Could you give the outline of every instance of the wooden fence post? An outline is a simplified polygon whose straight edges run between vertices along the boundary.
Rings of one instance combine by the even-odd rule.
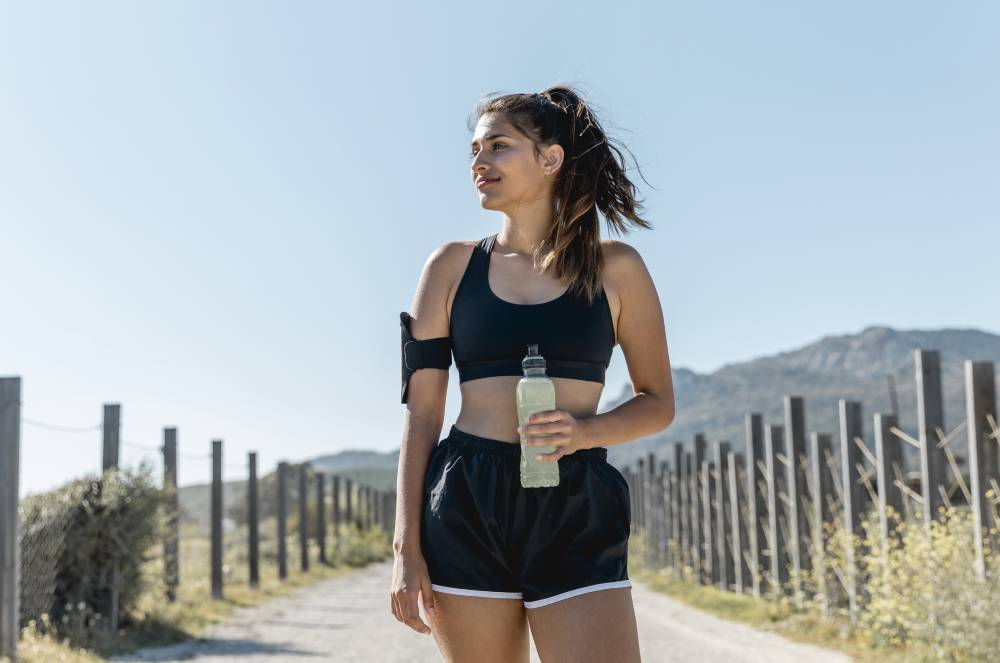
[[[655,471],[655,464],[651,464],[646,460],[644,466],[643,490],[644,498],[643,512],[645,520],[644,525],[646,546],[645,547],[645,561],[648,568],[652,568],[655,563],[655,555],[657,543],[656,520],[656,508],[655,501],[656,497],[655,482],[656,478]]]
[[[279,579],[286,579],[288,574],[287,555],[287,495],[288,465],[287,461],[281,461],[278,466],[277,481],[277,535]]]
[[[921,480],[923,496],[923,512],[925,524],[929,527],[931,521],[939,517],[939,509],[944,503],[940,490],[944,485],[945,451],[937,446],[938,438],[934,429],[944,427],[943,401],[940,368],[940,355],[938,351],[918,349],[915,351],[915,363],[918,415],[918,429],[920,446]]]
[[[969,453],[968,464],[970,475],[970,491],[972,503],[977,578],[985,580],[985,558],[984,543],[989,531],[996,526],[995,513],[986,496],[986,491],[991,489],[996,493],[1000,480],[1000,466],[998,448],[1000,441],[991,439],[991,428],[988,421],[988,416],[997,421],[996,391],[993,361],[975,362],[966,359],[964,363],[966,407],[966,422]],[[994,553],[996,548],[995,540],[989,539]],[[1000,495],[994,494],[994,500],[1000,499]]]
[[[764,553],[767,540],[767,488],[768,482],[764,449],[764,432],[762,415],[758,413],[747,413],[745,419],[746,443],[746,484],[745,488],[747,509],[747,522],[749,545],[749,562],[752,588],[751,592],[754,597],[759,597],[766,589],[766,582],[763,572]]]
[[[704,506],[703,525],[705,540],[705,547],[702,554],[706,575],[706,584],[717,585],[719,581],[719,571],[715,556],[716,540],[717,534],[714,515],[714,511],[717,498],[713,478],[715,464],[706,458],[702,462],[701,478],[702,482],[702,501]]]
[[[249,585],[253,588],[258,588],[260,579],[259,572],[259,505],[257,471],[257,452],[248,452],[248,481],[247,504]]]
[[[781,499],[786,493],[785,479],[788,473],[780,465],[777,454],[784,453],[783,426],[769,423],[765,428],[765,457],[767,481],[768,541],[768,553],[770,564],[770,578],[767,584],[774,600],[784,593],[788,577],[787,543],[781,508]]]
[[[8,656],[12,663],[17,663],[17,644],[20,634],[19,624],[20,600],[19,500],[19,466],[21,427],[21,377],[1,377],[0,382],[0,656]]]
[[[749,553],[747,528],[744,508],[740,507],[746,505],[746,496],[739,486],[744,485],[745,469],[742,456],[731,450],[728,454],[728,474],[730,517],[732,537],[732,548],[734,591],[743,595],[751,585],[751,576],[748,563]]]
[[[177,486],[177,429],[173,427],[163,429],[164,441],[162,450],[164,467],[163,485],[165,514],[164,551],[164,582],[165,596],[168,602],[172,603],[176,601],[179,582],[179,500]]]
[[[339,532],[341,519],[340,506],[340,476],[335,474],[332,477],[332,506],[333,528],[334,535],[335,537],[339,536]]]
[[[814,553],[816,562],[815,569],[820,595],[820,606],[822,615],[829,615],[830,599],[830,588],[827,582],[826,571],[826,547],[827,535],[823,525],[833,521],[833,512],[831,502],[833,498],[833,478],[829,464],[833,458],[832,445],[832,436],[828,433],[813,432],[810,437],[810,463],[812,478],[813,502],[813,522],[811,527]]]
[[[102,442],[102,472],[110,468],[117,468],[119,464],[121,409],[121,405],[116,403],[105,403],[103,407]]]
[[[731,521],[729,515],[729,491],[728,484],[730,444],[726,441],[714,441],[714,470],[713,475],[715,494],[715,526],[716,580],[720,589],[728,592],[733,573]]]
[[[308,463],[302,462],[299,466],[298,496],[299,516],[299,531],[300,567],[302,572],[307,572],[309,568],[308,543],[308,502],[307,497]]]
[[[365,483],[364,492],[365,516],[363,522],[366,529],[371,529],[372,523],[372,487]]]
[[[695,582],[701,583],[701,558],[699,550],[699,534],[701,527],[699,515],[700,494],[698,476],[700,472],[700,465],[695,465],[695,449],[693,443],[685,451],[685,469],[687,481],[686,489],[688,511],[686,517],[688,528],[688,547],[687,554],[692,573],[692,577]]]
[[[359,529],[363,530],[367,528],[368,510],[368,486],[359,482],[357,485],[357,516]]]
[[[839,399],[840,445],[843,464],[842,469],[843,501],[847,542],[845,554],[846,566],[846,580],[850,621],[854,621],[856,617],[861,579],[855,555],[855,537],[861,536],[861,519],[866,510],[869,500],[859,468],[863,469],[862,453],[853,439],[862,437],[862,406],[861,402]]]
[[[675,569],[676,565],[673,558],[673,547],[670,543],[674,522],[674,516],[671,509],[675,506],[671,493],[674,489],[674,477],[670,470],[670,464],[666,461],[660,461],[660,474],[658,486],[660,493],[660,533],[657,539],[659,543],[659,549],[657,555],[659,559],[657,563],[660,568],[668,568]]]
[[[364,512],[364,514],[362,522],[365,529],[371,529],[371,493],[372,491],[370,486],[366,484],[362,486],[362,497]]]
[[[646,475],[644,458],[638,457],[636,465],[637,469],[633,478],[634,480],[637,499],[636,502],[636,512],[638,524],[637,529],[643,533],[643,539],[646,543],[645,516],[645,488],[644,484]],[[648,548],[648,543],[643,548]]]
[[[318,559],[321,564],[327,563],[326,546],[326,520],[325,507],[326,503],[325,490],[325,474],[321,472],[316,474],[317,499],[316,528],[316,537],[318,545]]]
[[[214,599],[223,599],[223,579],[222,575],[223,559],[223,534],[222,527],[223,505],[222,452],[222,440],[217,439],[212,441],[212,476],[211,499],[211,577],[212,595]]]
[[[349,478],[344,477],[345,491],[345,519],[349,529],[353,530],[354,526],[353,505],[353,481]]]
[[[656,497],[655,482],[655,474],[656,464],[654,454],[649,453],[645,461],[645,469],[643,475],[643,527],[645,531],[645,558],[647,569],[654,564],[657,532],[655,531],[656,519],[656,510],[655,501]]]
[[[679,490],[680,500],[679,504],[681,528],[680,545],[681,562],[684,567],[690,568],[694,571],[691,552],[692,540],[692,521],[691,517],[692,505],[690,486],[692,478],[691,468],[691,452],[679,444],[682,449],[681,453],[680,470],[681,474]]]
[[[120,404],[104,404],[103,408],[102,429],[102,474],[110,469],[117,469],[119,465],[120,448],[121,409]],[[113,637],[117,636],[120,612],[119,601],[121,589],[120,561],[116,559],[111,562],[109,619],[107,623],[107,630]]]
[[[654,502],[655,507],[656,547],[655,563],[658,568],[663,568],[667,563],[668,548],[667,543],[670,525],[669,508],[669,472],[666,467],[668,463],[664,460],[656,461],[654,454],[650,452],[649,460],[653,467],[651,467],[651,477],[655,477],[653,481],[655,497]]]
[[[702,466],[705,459],[706,440],[704,434],[696,433],[693,438],[692,459],[693,465],[691,469],[692,483],[691,487],[694,496],[692,500],[692,514],[693,518],[692,529],[694,538],[692,550],[694,559],[696,581],[708,585],[705,562],[706,533],[705,526],[705,512],[709,505],[705,505],[702,477]]]
[[[685,563],[682,554],[681,536],[683,507],[681,500],[682,478],[681,468],[683,460],[683,447],[676,442],[671,449],[670,479],[669,510],[671,524],[667,547],[675,577],[681,577],[681,571]]]
[[[876,458],[876,477],[879,503],[878,510],[880,525],[883,560],[888,561],[889,538],[897,534],[896,523],[889,520],[888,507],[892,508],[897,518],[902,518],[904,494],[895,484],[896,477],[905,477],[905,468],[900,439],[891,432],[891,428],[899,426],[893,414],[875,413],[874,418],[874,426]]]
[[[657,567],[663,568],[668,566],[672,568],[670,540],[670,534],[672,526],[671,507],[671,496],[672,486],[669,465],[668,461],[660,461],[658,465],[657,488],[659,495],[657,502],[659,513],[658,519],[657,550]]]
[[[806,481],[805,411],[803,397],[787,395],[783,397],[785,444],[787,462],[788,518],[793,594],[796,606],[801,608],[804,602],[803,581],[803,571],[809,570],[811,566],[806,544],[809,536],[806,504],[809,499]]]

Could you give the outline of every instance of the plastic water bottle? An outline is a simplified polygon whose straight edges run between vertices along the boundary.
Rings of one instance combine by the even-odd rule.
[[[538,352],[538,344],[528,345],[528,354],[522,359],[522,368],[524,375],[516,385],[516,401],[519,424],[523,427],[528,417],[537,412],[555,409],[555,392],[554,383],[546,374],[546,361]],[[520,478],[521,486],[526,488],[558,486],[559,482],[559,471],[558,462],[534,460],[536,454],[553,453],[556,449],[555,445],[542,446],[526,445],[521,443]]]

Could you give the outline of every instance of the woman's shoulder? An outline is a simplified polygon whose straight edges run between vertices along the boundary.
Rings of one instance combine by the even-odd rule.
[[[443,268],[451,270],[460,267],[464,268],[475,248],[480,240],[460,240],[448,241],[438,246],[431,255],[429,259],[438,262]]]
[[[446,267],[454,263],[468,258],[480,240],[456,240],[445,242],[437,246],[429,255],[426,262],[432,264],[442,267]]]
[[[627,273],[643,266],[643,260],[637,249],[628,243],[618,240],[606,239],[601,241],[602,251],[605,262],[605,267],[609,273]]]
[[[452,290],[464,273],[471,259],[472,254],[479,240],[456,240],[445,242],[437,246],[426,259],[424,267],[428,280],[447,291]]]
[[[478,240],[458,240],[445,242],[434,248],[426,259],[419,279],[411,309],[411,316],[417,321],[411,330],[414,336],[420,338],[435,338],[448,335],[452,295],[461,279]]]

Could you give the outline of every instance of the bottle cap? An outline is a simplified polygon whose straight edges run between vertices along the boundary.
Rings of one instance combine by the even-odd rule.
[[[522,360],[522,368],[525,372],[529,369],[540,369],[544,371],[546,367],[546,362],[543,356],[538,353],[538,344],[528,344],[528,353]]]

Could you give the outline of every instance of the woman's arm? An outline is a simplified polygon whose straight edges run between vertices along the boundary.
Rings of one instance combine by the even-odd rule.
[[[420,521],[422,506],[424,480],[429,457],[440,436],[443,423],[449,373],[448,369],[426,367],[415,370],[409,379],[404,426],[397,473],[397,500],[393,546],[396,552],[420,551]],[[449,243],[439,247],[429,256],[424,265],[410,311],[412,319],[410,331],[415,339],[420,340],[450,336],[447,301],[453,278],[457,243]]]
[[[661,304],[653,281],[639,253],[631,246],[622,242],[606,242],[606,277],[620,297],[620,307],[617,336],[628,366],[634,397],[609,411],[581,420],[586,446],[592,447],[619,444],[656,433],[668,427],[674,417],[675,409],[674,394]]]

